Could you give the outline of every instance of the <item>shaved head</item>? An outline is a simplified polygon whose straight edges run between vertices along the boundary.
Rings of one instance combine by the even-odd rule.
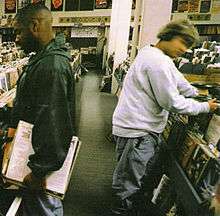
[[[28,26],[31,22],[33,19],[44,20],[52,24],[52,17],[51,13],[47,7],[41,3],[36,3],[38,4],[30,4],[23,8],[19,10],[15,17],[16,22],[22,23],[24,26]]]
[[[14,22],[14,28],[16,36],[16,43],[22,47],[22,48],[26,53],[31,52],[37,52],[39,51],[51,41],[54,37],[53,31],[52,28],[52,15],[48,8],[41,3],[36,3],[38,4],[30,4],[23,8],[19,10],[15,17]]]

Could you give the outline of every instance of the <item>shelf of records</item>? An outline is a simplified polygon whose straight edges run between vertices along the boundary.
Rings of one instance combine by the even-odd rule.
[[[24,53],[23,52],[20,48],[16,47],[15,42],[2,42],[4,43],[0,43],[0,63],[4,65],[16,60],[19,58],[23,58],[24,57]]]
[[[71,52],[70,53],[72,58],[71,64],[72,70],[74,74],[75,81],[78,81],[80,79],[81,75],[81,54],[79,50],[73,49],[69,51]]]
[[[219,183],[220,177],[220,136],[219,132],[220,128],[220,116],[215,114],[201,114],[197,116],[187,116],[175,114],[170,114],[166,127],[163,133],[163,136],[167,144],[172,159],[169,164],[168,175],[172,182],[175,192],[175,196],[174,202],[181,203],[182,212],[184,212],[183,216],[194,215],[212,215],[210,211],[213,199],[216,192],[216,187]]]
[[[105,74],[102,79],[100,86],[100,91],[105,92],[110,92],[112,79],[112,75],[114,75],[118,85],[118,88],[116,94],[122,87],[124,79],[131,64],[131,60],[129,57],[125,59],[122,63],[118,65],[113,74],[114,57],[114,53],[108,57],[107,61]]]
[[[85,54],[86,55],[91,54],[96,55],[97,54],[96,51],[97,48],[95,47],[82,47],[80,50],[81,54]]]
[[[215,41],[211,42],[212,41],[204,41],[202,46],[203,47],[192,50],[190,50],[183,55],[183,56],[176,59],[175,62],[177,67],[182,73],[189,74],[205,74],[210,72],[219,73],[220,73],[220,43]]]
[[[8,64],[2,65],[0,67],[0,98],[4,97],[8,94],[7,92],[15,87],[16,83],[24,65],[27,64],[28,60],[28,57],[24,57],[26,58],[19,59],[12,61],[8,62]],[[0,104],[1,103],[1,99],[0,100]]]
[[[130,58],[126,58],[115,70],[114,72],[114,76],[120,88],[122,88],[123,82],[129,68],[131,64],[131,60]]]
[[[106,63],[106,66],[103,77],[102,76],[101,82],[99,86],[99,90],[102,92],[105,92],[110,93],[111,91],[112,77],[113,71],[114,59],[114,55],[115,55],[113,52],[112,54],[108,56]]]

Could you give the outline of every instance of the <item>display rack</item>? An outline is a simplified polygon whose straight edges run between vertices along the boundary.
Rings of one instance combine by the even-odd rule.
[[[174,201],[180,210],[182,216],[212,216],[212,210],[209,209],[212,196],[215,191],[210,191],[207,197],[203,194],[209,192],[210,187],[214,188],[220,177],[220,164],[217,157],[217,152],[211,150],[201,134],[199,127],[195,127],[192,123],[197,124],[197,122],[192,120],[187,116],[183,116],[176,114],[172,114],[169,118],[168,123],[164,131],[163,136],[167,144],[169,154],[168,171],[168,175],[171,180],[172,188],[173,188],[171,197],[175,197],[173,201]],[[210,195],[209,199],[206,198]]]
[[[194,216],[198,215],[202,216],[201,212],[207,211],[207,209],[204,209],[203,205],[204,203],[192,185],[182,168],[177,161],[173,155],[170,155],[171,161],[168,171],[170,179],[171,178],[174,185],[176,195],[176,199],[175,201],[183,207],[185,215],[190,216]]]

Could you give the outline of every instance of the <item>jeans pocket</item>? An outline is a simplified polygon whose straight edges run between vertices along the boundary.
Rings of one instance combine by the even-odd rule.
[[[146,165],[146,164],[150,158],[154,155],[155,149],[155,140],[153,139],[149,136],[145,136],[136,139],[133,146],[133,150],[130,156],[131,160],[135,161],[144,165]]]
[[[142,137],[137,138],[137,143],[136,141],[135,147],[136,149],[144,151],[150,152],[152,151],[153,153],[157,145],[157,143],[156,139],[149,134],[148,134]]]

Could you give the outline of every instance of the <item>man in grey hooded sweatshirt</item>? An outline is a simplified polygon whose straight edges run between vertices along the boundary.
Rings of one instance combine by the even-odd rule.
[[[136,58],[130,68],[125,78],[121,94],[116,108],[113,115],[113,134],[117,145],[116,148],[118,162],[113,175],[113,182],[112,186],[115,193],[120,202],[119,207],[112,209],[114,215],[147,215],[152,216],[152,213],[144,212],[138,207],[137,202],[147,202],[149,205],[153,194],[153,190],[158,182],[154,179],[160,179],[162,174],[163,154],[160,136],[166,125],[169,112],[192,115],[196,115],[200,113],[206,113],[213,111],[218,107],[215,99],[201,103],[189,98],[198,95],[197,89],[190,85],[189,83],[177,69],[173,63],[173,59],[180,56],[198,40],[199,36],[197,31],[192,24],[185,20],[169,22],[158,34],[159,42],[154,46],[146,46],[140,50]]]

